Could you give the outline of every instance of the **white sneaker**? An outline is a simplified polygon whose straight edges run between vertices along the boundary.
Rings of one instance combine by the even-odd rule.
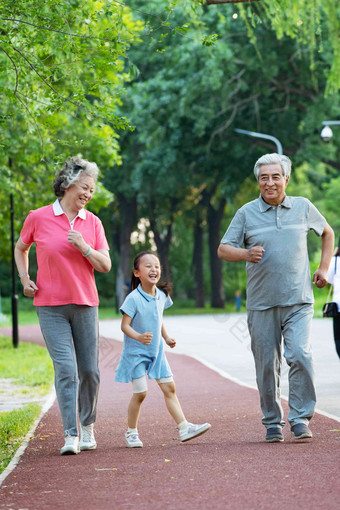
[[[79,447],[79,440],[78,436],[65,436],[65,445],[61,448],[60,453],[62,455],[78,454],[80,452]]]
[[[97,444],[94,435],[93,427],[94,429],[94,424],[91,424],[86,426],[80,425],[81,437],[79,445],[81,451],[92,450],[96,449]]]
[[[184,442],[199,436],[206,432],[206,431],[210,429],[211,425],[208,423],[200,424],[196,424],[188,423],[188,425],[185,429],[181,430],[179,430],[180,439],[183,443]]]
[[[139,437],[138,433],[132,432],[128,432],[128,430],[125,434],[126,445],[129,447],[134,448],[139,448],[143,447],[143,444]]]

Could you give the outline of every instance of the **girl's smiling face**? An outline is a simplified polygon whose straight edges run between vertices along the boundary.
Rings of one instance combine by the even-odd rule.
[[[143,288],[151,289],[153,287],[157,284],[161,276],[161,270],[159,258],[154,255],[150,254],[145,254],[140,260],[138,269],[134,270],[133,272],[136,277],[140,279]]]

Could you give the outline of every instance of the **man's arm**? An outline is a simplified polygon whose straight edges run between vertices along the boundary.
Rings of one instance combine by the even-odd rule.
[[[247,261],[253,263],[257,263],[261,261],[263,253],[265,252],[264,248],[260,246],[255,246],[249,249],[240,248],[230,245],[221,243],[218,248],[218,252],[217,253],[219,258],[230,262],[243,261]]]
[[[313,282],[318,288],[322,288],[328,283],[327,276],[328,269],[332,258],[334,247],[334,233],[332,228],[326,222],[323,232],[321,236],[322,242],[322,250],[320,264],[318,268],[315,272],[313,276]]]

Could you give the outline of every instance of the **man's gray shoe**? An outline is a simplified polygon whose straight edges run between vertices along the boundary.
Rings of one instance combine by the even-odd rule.
[[[281,428],[277,427],[271,427],[267,429],[266,436],[266,442],[282,442],[285,440],[284,439]]]
[[[299,423],[297,424],[292,426],[291,428],[291,432],[293,437],[298,440],[308,438],[312,438],[313,436],[311,431],[307,425],[303,423]]]

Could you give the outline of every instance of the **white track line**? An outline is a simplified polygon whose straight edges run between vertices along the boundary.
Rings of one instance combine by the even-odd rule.
[[[190,357],[197,360],[208,368],[216,372],[223,377],[239,385],[258,391],[257,387],[243,382],[239,379],[232,376],[223,370],[206,361],[199,357],[191,355],[187,355]],[[340,417],[337,416],[316,408],[315,411],[317,413],[334,420],[340,422]],[[284,395],[281,395],[281,398],[288,401],[288,397]],[[178,353],[173,353],[176,354]]]

